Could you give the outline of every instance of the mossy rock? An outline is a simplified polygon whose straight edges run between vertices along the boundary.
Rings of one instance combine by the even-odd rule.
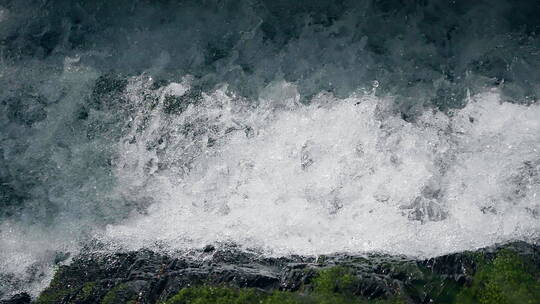
[[[369,300],[336,293],[316,293],[304,294],[295,292],[275,291],[269,293],[251,288],[246,288],[240,289],[228,287],[202,286],[183,289],[177,294],[164,303],[167,304],[206,304],[210,303],[215,304],[353,304],[362,303],[397,304],[406,303],[398,299],[391,299]]]
[[[356,295],[361,281],[352,270],[341,266],[336,266],[320,270],[309,288],[305,288],[309,292],[295,292],[275,290],[269,292],[251,288],[239,288],[223,286],[200,286],[185,288],[168,300],[165,304],[204,304],[208,303],[223,304],[253,304],[257,303],[264,304],[342,304],[365,303],[396,304],[406,303],[398,296],[387,299],[374,299],[372,300]]]
[[[78,293],[76,294],[74,302],[79,303],[92,303],[94,294],[98,288],[96,282],[88,282],[84,284],[84,285]]]
[[[345,267],[339,266],[328,268],[320,271],[317,277],[313,280],[314,292],[323,294],[327,294],[338,293],[346,295],[354,295],[357,289],[360,282],[351,269]]]
[[[197,287],[183,289],[177,294],[167,301],[166,304],[204,304],[208,303],[223,304],[244,304],[259,303],[262,296],[260,292],[258,292],[253,289],[236,289],[224,287],[202,286]]]
[[[527,304],[536,304],[540,303],[540,270],[538,266],[521,257],[516,252],[505,249],[499,252],[494,260],[490,262],[483,262],[474,276],[472,284],[461,291],[457,298],[457,302],[465,304],[469,303],[490,304],[510,304],[514,303]]]
[[[50,284],[40,295],[35,302],[37,304],[51,304],[58,303],[67,302],[67,300],[74,291],[76,287],[64,281],[64,273],[67,272],[68,268],[62,265],[57,271]]]
[[[134,289],[126,283],[123,283],[116,286],[107,292],[101,301],[101,304],[110,304],[131,303],[136,302],[138,296]]]
[[[298,304],[399,303],[492,303],[496,304],[517,303],[540,303],[540,248],[535,245],[516,242],[507,245],[482,249],[472,252],[457,253],[425,260],[416,260],[405,257],[371,254],[358,256],[340,254],[327,256],[323,259],[295,257],[270,258],[232,248],[219,248],[200,252],[209,259],[187,257],[172,257],[148,251],[76,257],[70,266],[60,266],[49,287],[43,291],[35,303],[167,303],[217,303]]]

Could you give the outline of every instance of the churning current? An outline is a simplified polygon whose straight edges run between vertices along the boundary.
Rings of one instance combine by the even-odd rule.
[[[427,257],[513,240],[538,241],[540,232],[540,73],[539,5],[531,1],[312,1],[302,4],[291,1],[20,1],[0,0],[0,298],[23,290],[36,294],[46,285],[56,264],[66,263],[81,250],[122,251],[146,248],[173,253],[214,244],[233,244],[268,255],[314,255],[337,252],[382,252]]]

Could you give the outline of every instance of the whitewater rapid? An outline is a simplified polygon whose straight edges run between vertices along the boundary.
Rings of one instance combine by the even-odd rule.
[[[200,104],[189,106],[181,115],[166,117],[159,105],[151,111],[144,110],[134,117],[133,130],[124,140],[115,173],[119,181],[117,190],[137,201],[151,198],[152,202],[146,213],[134,217],[121,224],[107,226],[102,239],[124,249],[159,248],[178,250],[219,242],[231,242],[274,255],[377,251],[426,257],[517,239],[533,240],[540,235],[540,188],[540,105],[525,106],[502,102],[496,90],[470,97],[467,106],[448,115],[429,109],[414,122],[407,122],[390,110],[391,100],[375,97],[371,92],[360,92],[344,100],[322,92],[307,105],[301,104],[295,85],[279,81],[268,86],[256,104],[234,97],[223,88],[204,96]],[[136,79],[128,90],[132,103],[141,103],[145,84]],[[169,85],[157,94],[181,96],[190,90],[188,83]]]
[[[81,252],[115,252],[145,248],[175,254],[210,245],[233,244],[267,255],[316,255],[334,252],[382,252],[427,257],[514,240],[537,242],[540,236],[540,38],[539,6],[532,1],[348,1],[207,0],[160,1],[0,0],[0,299],[24,290],[36,296],[48,283],[56,268]]]
[[[114,224],[86,227],[82,233],[76,221],[57,225],[54,232],[33,227],[24,227],[9,221],[2,223],[0,243],[3,273],[17,274],[36,285],[33,290],[38,292],[52,274],[51,263],[77,253],[90,242],[99,242],[101,250],[121,251],[147,248],[172,254],[211,244],[233,243],[243,248],[274,256],[295,254],[314,255],[338,252],[381,252],[426,257],[475,248],[511,240],[537,241],[540,233],[540,108],[539,104],[523,105],[502,102],[497,88],[467,98],[467,107],[445,113],[430,108],[413,121],[408,121],[394,111],[392,96],[376,97],[376,87],[357,91],[348,98],[340,99],[327,92],[321,92],[308,103],[303,103],[294,84],[282,81],[270,83],[256,101],[237,96],[225,86],[208,93],[195,94],[189,78],[156,89],[152,78],[144,76],[130,78],[122,96],[130,110],[124,134],[115,146],[117,157],[111,160],[113,182],[104,197],[132,202],[132,211]],[[38,279],[28,270],[36,267],[41,271]]]

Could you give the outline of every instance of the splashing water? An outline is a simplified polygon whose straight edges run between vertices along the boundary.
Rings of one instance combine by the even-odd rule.
[[[466,107],[448,116],[438,112],[426,112],[414,123],[407,122],[388,111],[389,101],[367,94],[359,94],[346,99],[337,99],[327,94],[320,94],[308,105],[301,105],[293,84],[277,83],[269,86],[255,107],[220,90],[204,96],[199,105],[189,105],[181,115],[168,117],[157,107],[152,111],[140,114],[124,144],[116,173],[120,191],[136,200],[151,198],[153,202],[147,213],[122,224],[108,226],[103,238],[131,250],[155,245],[175,249],[198,247],[217,241],[231,241],[247,247],[263,248],[272,254],[316,254],[340,251],[382,251],[412,255],[431,256],[517,238],[531,239],[538,236],[539,190],[540,107],[501,103],[498,92],[490,92],[473,97]],[[190,87],[172,84],[161,93],[175,88],[175,94],[186,94]]]
[[[216,243],[231,243],[269,255],[378,251],[426,257],[518,239],[534,242],[540,238],[540,38],[540,7],[533,1],[477,1],[321,0],[300,4],[294,1],[267,0],[150,1],[0,0],[0,299],[23,290],[36,295],[48,282],[55,268],[83,250],[129,250],[147,248],[173,253]]]
[[[124,133],[115,146],[117,156],[111,160],[113,183],[107,196],[115,202],[120,198],[133,206],[130,213],[102,229],[98,226],[89,226],[85,233],[92,239],[98,239],[111,250],[132,250],[148,248],[170,252],[203,246],[210,243],[230,242],[271,255],[377,251],[426,257],[517,239],[535,241],[539,238],[540,218],[540,106],[504,103],[497,89],[471,97],[466,107],[446,114],[436,110],[426,111],[413,122],[406,121],[392,110],[392,98],[377,97],[371,92],[359,92],[341,100],[326,92],[320,93],[308,104],[302,104],[294,83],[274,82],[265,88],[256,101],[237,96],[223,87],[210,93],[196,93],[190,78],[155,89],[153,81],[143,76],[130,79],[120,97],[130,108]],[[25,228],[8,221],[2,225],[1,255],[8,258],[1,266],[5,273],[23,273],[28,281],[46,282],[51,272],[27,272],[38,264],[47,265],[62,252],[77,252],[81,244],[76,218],[59,226],[55,237],[51,237],[50,232]]]

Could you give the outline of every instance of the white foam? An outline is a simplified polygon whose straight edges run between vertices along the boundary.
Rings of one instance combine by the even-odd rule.
[[[21,226],[7,221],[0,224],[0,263],[0,274],[15,276],[4,281],[0,275],[0,292],[9,292],[8,295],[20,292],[27,292],[34,296],[38,295],[40,291],[44,289],[52,278],[54,271],[54,261],[60,256],[57,254],[76,253],[78,249],[77,243],[68,231],[51,231],[32,226],[21,227]],[[63,259],[57,262],[65,262]]]
[[[103,239],[127,249],[158,246],[172,250],[203,246],[208,243],[228,241],[265,250],[269,254],[316,254],[343,251],[381,251],[422,256],[430,256],[488,245],[509,239],[530,239],[538,237],[540,229],[539,175],[540,107],[502,103],[496,91],[474,96],[467,106],[450,117],[442,113],[428,111],[415,123],[406,122],[388,110],[392,101],[365,94],[339,100],[321,93],[308,105],[299,105],[294,86],[286,83],[272,84],[262,95],[257,107],[228,94],[222,89],[204,97],[200,104],[188,107],[182,115],[171,117],[163,115],[158,108],[141,112],[130,136],[137,141],[125,141],[117,171],[120,192],[135,199],[150,199],[153,203],[146,215],[136,216],[119,225],[109,225]]]

